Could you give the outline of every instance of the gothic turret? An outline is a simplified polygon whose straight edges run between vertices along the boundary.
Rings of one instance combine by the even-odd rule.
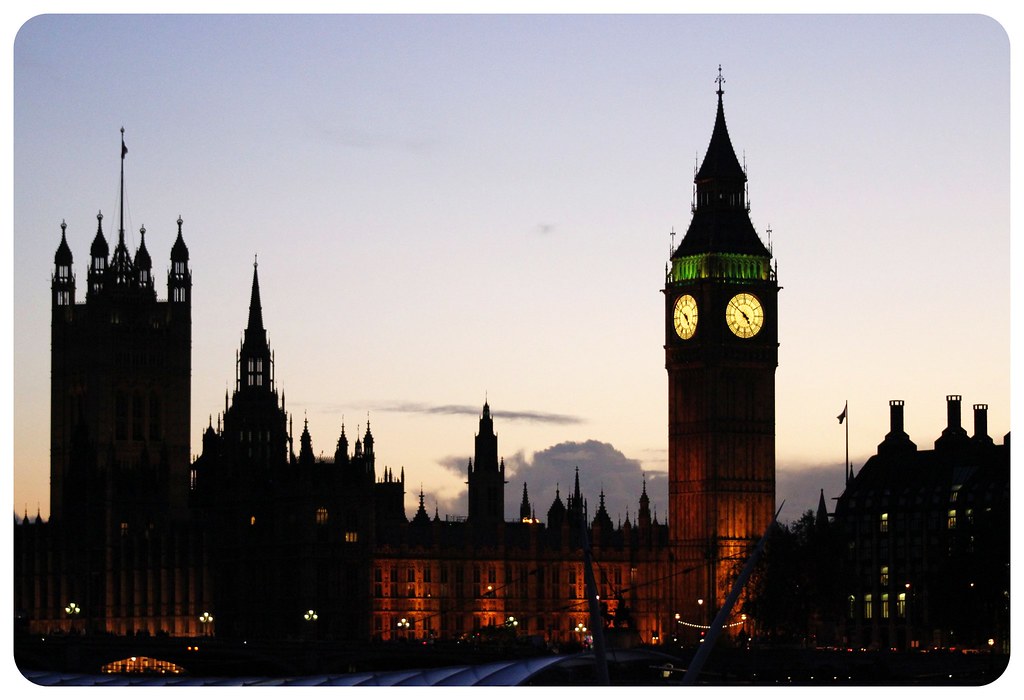
[[[468,521],[478,523],[495,523],[504,521],[504,498],[505,470],[503,461],[498,460],[497,438],[493,428],[493,421],[488,404],[485,400],[479,424],[479,430],[475,439],[475,455],[468,473]]]
[[[568,496],[566,506],[568,515],[571,523],[574,527],[578,525],[580,521],[587,519],[587,508],[580,489],[579,476],[579,469],[577,465],[575,472],[574,488],[573,493]]]
[[[62,221],[61,226],[61,240],[54,258],[54,273],[52,279],[52,304],[55,311],[57,307],[72,307],[75,302],[75,279],[73,273],[73,256],[66,240],[66,223]]]
[[[146,247],[145,240],[145,236],[146,230],[144,226],[140,228],[140,244],[135,255],[135,276],[134,281],[140,290],[153,292],[152,263],[151,257]]]
[[[315,461],[310,434],[308,428],[308,419],[304,419],[304,426],[300,438],[300,449],[298,459],[299,466],[312,466]]]
[[[565,520],[566,516],[566,508],[560,496],[560,490],[556,484],[556,495],[548,511],[547,518],[548,529],[558,531]]]
[[[98,211],[97,218],[97,230],[90,248],[90,264],[87,277],[87,299],[91,299],[103,291],[106,276],[109,248],[102,229],[103,213]]]
[[[182,231],[183,219],[179,216],[177,220],[177,236],[171,250],[171,268],[168,274],[168,299],[176,304],[189,304],[191,299],[191,274],[188,268],[189,254],[188,249],[183,240]]]
[[[595,516],[592,524],[595,529],[599,528],[604,533],[610,533],[614,527],[605,505],[605,494],[602,488],[599,497],[599,508]]]
[[[424,526],[430,524],[430,518],[425,509],[424,500],[424,493],[421,485],[419,496],[419,506],[411,522],[413,525]]]
[[[272,360],[263,323],[257,265],[254,261],[248,321],[239,355],[238,373],[236,379],[236,390],[244,392],[271,392],[273,388]]]
[[[524,482],[523,489],[523,494],[520,509],[520,521],[525,522],[532,519],[532,509],[529,500],[527,490],[527,484]]]
[[[349,443],[345,432],[344,423],[342,423],[341,429],[341,433],[339,437],[335,454],[335,464],[339,466],[345,465],[349,463]]]

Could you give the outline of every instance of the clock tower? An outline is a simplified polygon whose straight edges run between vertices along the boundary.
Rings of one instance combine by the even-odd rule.
[[[775,371],[778,363],[777,280],[770,249],[761,241],[750,220],[746,192],[747,178],[731,144],[724,117],[722,79],[719,68],[717,114],[707,153],[696,175],[691,221],[667,268],[665,290],[665,347],[668,378],[669,474],[669,535],[677,573],[673,604],[681,618],[708,625],[723,602],[748,555],[773,518],[775,506]]]

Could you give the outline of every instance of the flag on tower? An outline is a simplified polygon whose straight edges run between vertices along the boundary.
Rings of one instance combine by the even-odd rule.
[[[844,420],[847,416],[847,405],[844,404],[844,408],[842,412],[837,417],[840,424],[842,424]]]
[[[127,154],[128,150],[122,138],[122,158],[123,160],[126,154]]]

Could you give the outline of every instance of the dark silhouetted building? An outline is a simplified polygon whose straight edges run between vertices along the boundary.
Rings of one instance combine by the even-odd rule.
[[[904,430],[904,401],[890,401],[890,430],[873,455],[850,482],[836,504],[833,527],[839,527],[846,617],[841,633],[848,646],[878,649],[917,649],[961,647],[1009,652],[1010,530],[1010,435],[997,445],[988,434],[987,404],[974,404],[974,433],[970,436],[961,424],[961,395],[949,395],[947,400],[947,424],[931,450],[920,450]]]

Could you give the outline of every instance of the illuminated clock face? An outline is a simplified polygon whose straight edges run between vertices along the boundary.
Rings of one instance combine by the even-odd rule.
[[[763,308],[760,302],[754,295],[747,293],[740,293],[731,298],[727,306],[726,313],[727,325],[734,334],[741,338],[751,338],[759,332],[763,324],[764,319]]]
[[[698,314],[697,303],[693,296],[688,294],[680,297],[676,301],[674,311],[674,326],[677,333],[684,340],[692,337],[696,329],[698,318]]]

